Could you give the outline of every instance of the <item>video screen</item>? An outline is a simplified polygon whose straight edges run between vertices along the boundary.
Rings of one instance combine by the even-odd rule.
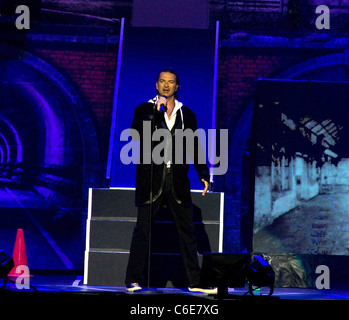
[[[349,255],[349,143],[349,103],[348,98],[349,84],[341,82],[259,80],[256,91],[254,128],[255,146],[255,183],[254,206],[254,235],[253,244],[255,252],[268,253],[321,254],[326,255]]]

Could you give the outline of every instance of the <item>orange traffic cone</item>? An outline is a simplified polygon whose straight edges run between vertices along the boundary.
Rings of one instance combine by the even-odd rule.
[[[25,243],[24,238],[23,229],[18,229],[17,231],[15,243],[12,257],[14,262],[14,266],[10,272],[9,271],[8,277],[20,277],[18,276],[25,277],[29,277],[29,269],[27,264],[27,260]],[[20,266],[22,268],[16,268]]]

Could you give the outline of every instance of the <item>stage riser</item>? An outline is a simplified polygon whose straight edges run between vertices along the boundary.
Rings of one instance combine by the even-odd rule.
[[[90,225],[90,232],[91,236],[90,245],[91,250],[104,250],[108,249],[119,250],[129,250],[133,232],[136,222],[122,221],[98,220],[91,220]],[[152,227],[153,239],[152,251],[155,252],[179,253],[179,248],[177,234],[174,223],[170,221],[168,222],[155,222]],[[219,225],[213,224],[196,223],[194,224],[198,245],[198,250],[200,253],[213,251],[214,252],[219,252],[219,239],[217,236],[219,233]]]
[[[91,189],[90,196],[91,194],[91,218],[118,218],[122,217],[129,218],[137,218],[137,208],[134,204],[135,200],[135,190],[105,189]],[[224,194],[220,193],[208,193],[204,198],[200,192],[192,192],[191,196],[193,204],[193,220],[197,222],[202,221],[211,221],[220,222],[220,197]],[[161,219],[161,212],[156,217],[156,219]],[[169,218],[166,215],[164,219]]]
[[[124,217],[133,218],[137,217],[137,209],[134,204],[135,200],[134,190],[127,190],[103,189],[92,189],[90,193],[91,207],[91,218],[97,218],[104,217],[115,218]],[[122,196],[119,195],[122,193]]]
[[[93,285],[120,286],[124,285],[125,274],[133,231],[136,224],[137,214],[137,209],[134,205],[134,190],[108,189],[90,189],[89,200],[89,215],[87,223],[85,261],[84,284]],[[187,286],[186,279],[182,258],[180,254],[178,237],[172,215],[167,208],[162,208],[156,215],[152,228],[152,235],[151,282],[153,286],[164,286],[168,285],[181,286]],[[192,192],[193,208],[193,218],[199,253],[210,252],[218,252],[222,251],[223,209],[223,193],[210,193],[203,197],[200,193]]]
[[[125,286],[125,271],[127,266],[129,254],[126,252],[98,252],[90,251],[88,255],[89,266],[88,279],[88,284],[91,285],[114,286]],[[185,273],[181,256],[177,254],[153,254],[151,260],[151,278],[150,285],[154,287],[164,287],[168,286],[183,287],[187,286]],[[202,256],[199,254],[199,263],[202,264]]]
[[[125,271],[127,266],[129,255],[128,253],[108,252],[97,252],[91,251],[88,253],[88,285],[116,286],[125,286]],[[85,273],[85,280],[87,275]],[[85,258],[85,264],[86,262],[86,256]]]

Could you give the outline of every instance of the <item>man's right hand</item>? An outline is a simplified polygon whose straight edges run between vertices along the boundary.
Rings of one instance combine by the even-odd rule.
[[[167,98],[163,96],[162,96],[158,99],[157,104],[157,110],[160,111],[160,109],[161,105],[162,105],[166,106],[167,104]]]

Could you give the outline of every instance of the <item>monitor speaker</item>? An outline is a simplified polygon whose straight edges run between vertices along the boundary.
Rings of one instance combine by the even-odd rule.
[[[7,276],[7,275],[11,270],[14,266],[14,263],[12,257],[7,256],[5,252],[5,250],[0,249],[0,278]]]
[[[248,264],[250,260],[250,255],[246,254],[235,254],[213,253],[204,253],[203,258],[201,276],[201,287],[218,287],[218,296],[228,296],[228,288],[240,287],[244,287],[246,282],[246,273]]]

